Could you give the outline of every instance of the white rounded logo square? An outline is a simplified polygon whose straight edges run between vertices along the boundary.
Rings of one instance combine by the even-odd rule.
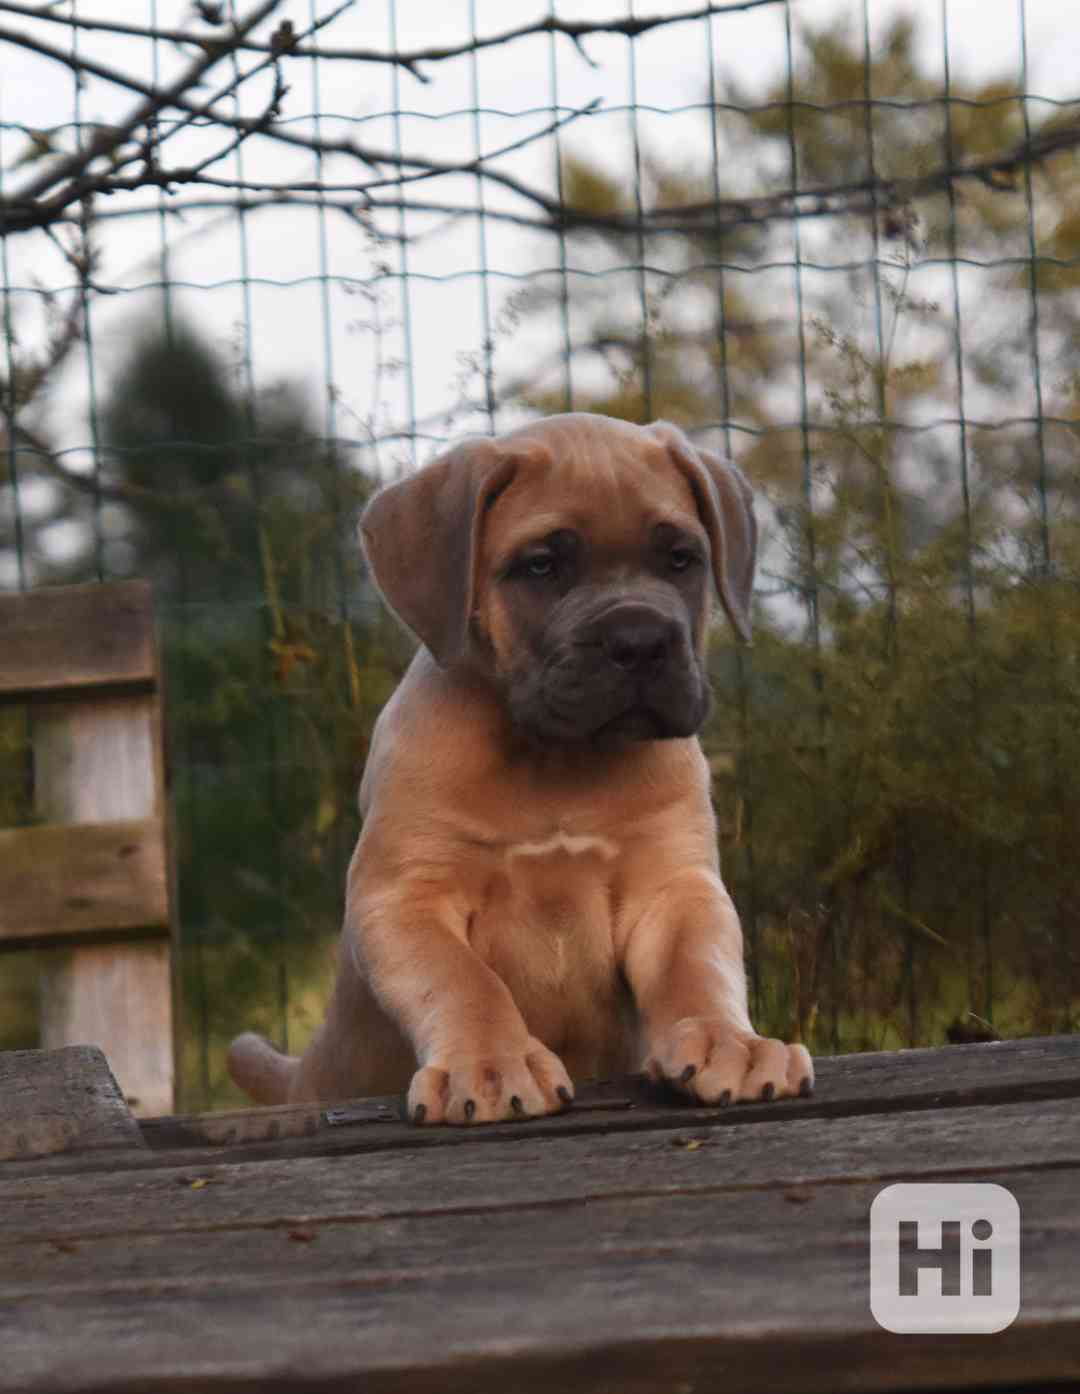
[[[988,1334],[1005,1329],[1018,1316],[1020,1305],[1020,1208],[1013,1194],[1000,1185],[984,1183],[897,1183],[880,1191],[870,1207],[870,1307],[877,1324],[894,1333]]]

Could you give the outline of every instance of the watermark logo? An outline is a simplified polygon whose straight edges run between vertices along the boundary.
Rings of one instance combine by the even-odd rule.
[[[1020,1208],[1014,1196],[1002,1186],[984,1183],[930,1184],[901,1183],[888,1186],[875,1197],[870,1209],[870,1307],[877,1324],[894,1333],[994,1333],[1014,1322],[1020,1307]]]

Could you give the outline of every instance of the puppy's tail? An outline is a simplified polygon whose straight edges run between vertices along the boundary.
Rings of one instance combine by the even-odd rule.
[[[299,1060],[281,1053],[262,1037],[252,1032],[244,1032],[232,1042],[226,1057],[227,1070],[234,1082],[259,1104],[274,1105],[287,1103]]]

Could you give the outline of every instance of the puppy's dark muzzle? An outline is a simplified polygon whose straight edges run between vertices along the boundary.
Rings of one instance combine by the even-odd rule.
[[[682,629],[677,621],[658,612],[650,606],[634,603],[625,603],[613,607],[597,622],[595,639],[607,661],[628,678],[653,679],[661,676],[681,647]]]
[[[698,730],[709,709],[709,689],[694,649],[689,623],[668,595],[580,597],[557,613],[546,633],[541,664],[519,670],[508,694],[516,724],[548,739],[568,741],[598,740],[604,743],[688,736]]]

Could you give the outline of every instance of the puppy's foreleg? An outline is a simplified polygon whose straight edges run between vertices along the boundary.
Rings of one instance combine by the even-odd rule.
[[[467,916],[450,887],[437,891],[428,881],[421,892],[405,882],[382,894],[365,891],[347,917],[346,928],[360,970],[383,1007],[412,1043],[418,1065],[407,1094],[408,1117],[417,1122],[464,1124],[560,1112],[572,1099],[574,1088],[561,1061],[530,1032],[505,983],[474,951],[467,940]]]
[[[643,1028],[645,1070],[654,1080],[665,1080],[700,1102],[709,1104],[807,1094],[813,1087],[813,1065],[805,1047],[759,1036],[752,1027],[748,1011],[741,928],[733,904],[717,873],[696,867],[671,881],[631,931],[624,953],[624,970],[636,1001]]]

